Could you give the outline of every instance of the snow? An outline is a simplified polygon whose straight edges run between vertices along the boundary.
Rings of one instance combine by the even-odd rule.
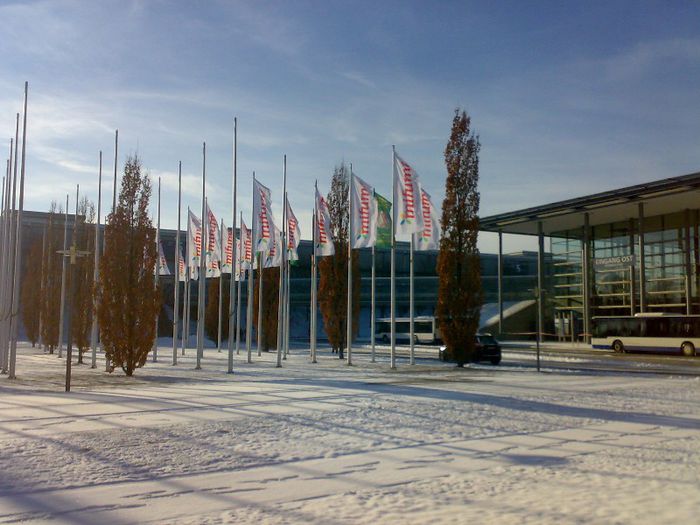
[[[62,393],[64,360],[27,347],[20,348],[17,381],[0,380],[0,523],[145,523],[194,524],[245,523],[265,524],[490,523],[695,523],[700,509],[700,380],[696,377],[630,374],[623,371],[577,374],[575,358],[566,358],[572,367],[564,371],[544,366],[545,373],[536,373],[531,366],[508,366],[509,354],[504,354],[504,366],[473,365],[462,370],[433,359],[420,359],[413,368],[400,358],[398,370],[390,370],[385,349],[374,364],[367,354],[354,353],[352,368],[323,351],[316,366],[308,363],[308,350],[296,348],[279,369],[274,351],[246,365],[244,353],[235,357],[235,375],[226,374],[226,351],[206,350],[202,370],[195,371],[193,349],[171,366],[172,349],[161,345],[158,364],[150,361],[131,378],[105,372],[101,358],[96,369],[74,364],[73,393]]]

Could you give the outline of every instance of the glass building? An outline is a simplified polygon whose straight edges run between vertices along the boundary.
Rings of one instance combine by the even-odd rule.
[[[700,278],[700,172],[671,178],[483,218],[479,221],[481,230],[498,233],[501,247],[503,233],[538,236],[538,255],[542,260],[546,247],[551,254],[552,272],[538,271],[539,289],[542,293],[540,313],[544,332],[574,339],[589,339],[591,317],[598,316],[631,315],[650,312],[685,314],[700,314],[700,297],[698,293]]]

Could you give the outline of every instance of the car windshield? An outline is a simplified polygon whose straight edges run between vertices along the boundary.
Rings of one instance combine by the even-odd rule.
[[[478,334],[477,337],[478,341],[483,344],[493,344],[498,343],[492,335],[486,335]]]

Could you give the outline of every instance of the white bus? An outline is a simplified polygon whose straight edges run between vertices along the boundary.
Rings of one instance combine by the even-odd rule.
[[[414,343],[434,343],[440,340],[439,330],[437,326],[436,318],[432,316],[419,316],[414,318]],[[375,338],[384,343],[389,343],[391,336],[391,318],[381,318],[376,320],[375,329]],[[396,341],[410,341],[410,318],[395,318]]]
[[[611,349],[617,352],[622,353],[627,351],[677,353],[690,357],[696,355],[696,349],[700,347],[700,315],[680,315],[647,313],[633,316],[592,317],[592,334],[591,343],[593,348],[604,349]]]

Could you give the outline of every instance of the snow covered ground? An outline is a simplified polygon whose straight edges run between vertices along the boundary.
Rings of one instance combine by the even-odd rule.
[[[183,524],[253,523],[258,524],[509,523],[696,523],[700,514],[700,378],[622,372],[600,374],[543,368],[544,374],[519,366],[473,366],[460,370],[435,360],[421,359],[411,368],[403,358],[397,370],[389,370],[385,355],[372,364],[367,354],[355,355],[352,368],[321,352],[318,365],[309,364],[306,353],[296,348],[281,369],[275,368],[275,353],[265,354],[249,365],[236,355],[234,376],[226,374],[226,353],[207,349],[202,370],[195,371],[192,349],[175,367],[170,364],[171,349],[162,346],[158,363],[149,362],[131,378],[103,373],[104,364],[74,366],[73,393],[63,394],[63,360],[23,346],[18,361],[18,380],[0,379],[0,523],[154,523]]]

